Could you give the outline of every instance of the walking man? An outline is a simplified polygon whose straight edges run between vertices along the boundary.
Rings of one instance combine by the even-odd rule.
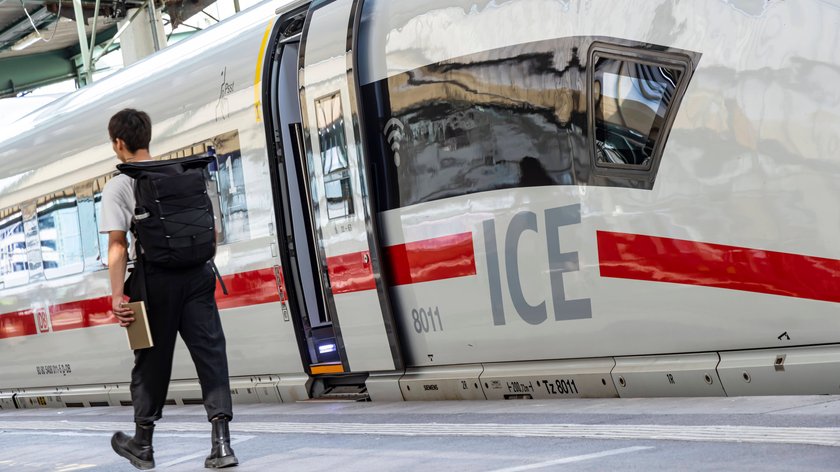
[[[215,274],[210,265],[205,263],[192,267],[172,269],[138,261],[142,268],[132,276],[128,294],[125,293],[125,278],[128,259],[143,258],[143,253],[135,255],[136,243],[129,254],[127,235],[131,228],[136,205],[135,180],[122,173],[110,180],[103,191],[100,231],[108,234],[108,263],[113,313],[124,328],[134,321],[132,311],[124,305],[124,296],[129,295],[135,301],[142,297],[146,305],[154,347],[134,351],[135,363],[131,373],[131,392],[136,430],[133,438],[121,432],[114,433],[111,441],[114,451],[140,469],[154,468],[152,441],[155,420],[161,419],[170,380],[176,335],[180,334],[188,348],[198,374],[205,408],[212,427],[212,449],[205,461],[206,468],[219,468],[239,465],[231,448],[228,423],[232,418],[232,410],[225,340],[215,299]],[[151,119],[145,112],[125,108],[110,119],[108,129],[114,152],[122,163],[150,162]],[[136,286],[144,286],[144,291],[136,290]]]

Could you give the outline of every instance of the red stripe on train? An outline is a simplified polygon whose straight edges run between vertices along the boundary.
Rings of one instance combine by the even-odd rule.
[[[475,260],[472,233],[468,232],[386,247],[385,252],[391,274],[391,284],[395,286],[448,279],[476,274]],[[367,290],[374,290],[376,285],[368,251],[364,251],[327,258],[328,271],[333,294],[341,294]]]
[[[472,232],[457,234],[387,247],[387,255],[390,262],[392,281],[392,285],[401,285],[433,281],[472,275],[476,274],[475,259]]]
[[[13,312],[0,315],[0,339],[33,335],[37,334],[36,324],[33,310],[22,310],[24,311]]]
[[[281,270],[276,273],[273,268],[257,270],[222,277],[230,294],[224,296],[218,283],[216,295],[217,303],[220,309],[227,309],[281,301],[281,294],[286,294]],[[118,323],[111,311],[110,295],[94,299],[69,302],[50,306],[49,310],[52,331],[62,331]],[[0,315],[0,339],[38,334],[34,311],[29,309]]]
[[[840,302],[840,260],[732,246],[650,236],[598,231],[597,236],[601,276],[607,277],[705,286],[833,302]]]
[[[340,255],[327,258],[328,273],[333,295],[368,290],[372,290],[376,288],[374,277],[370,261],[369,251],[360,252]]]
[[[217,280],[216,298],[219,309],[227,309],[280,301],[280,297],[276,282],[276,277],[274,272],[271,268],[224,276],[223,279],[228,290],[228,295],[224,295]],[[116,319],[112,314],[110,296],[50,306],[50,315],[53,331],[58,331],[118,323]]]
[[[118,323],[116,319],[113,315],[111,309],[111,297],[107,296],[94,299],[65,303],[51,306],[49,310],[52,328],[52,331],[59,331],[112,324]]]
[[[258,270],[223,276],[224,282],[229,294],[225,296],[217,279],[216,284],[216,291],[215,295],[218,307],[220,310],[274,302],[285,301],[285,296],[281,299],[281,293],[285,295],[285,288],[281,271],[278,276],[272,267]]]

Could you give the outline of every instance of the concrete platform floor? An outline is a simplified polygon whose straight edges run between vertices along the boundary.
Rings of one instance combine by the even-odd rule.
[[[482,402],[326,403],[322,402],[236,406],[232,428],[233,446],[241,462],[238,471],[479,471],[510,472],[531,470],[630,471],[674,470],[685,471],[840,471],[840,396],[810,396],[806,397],[771,397],[581,400]],[[130,471],[135,469],[110,450],[109,438],[114,429],[133,430],[131,408],[107,407],[82,409],[0,410],[0,471]],[[156,470],[187,471],[203,470],[203,458],[209,451],[209,428],[202,406],[169,406],[155,433]]]

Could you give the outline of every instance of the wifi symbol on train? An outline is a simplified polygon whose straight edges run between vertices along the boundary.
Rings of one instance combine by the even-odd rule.
[[[404,125],[398,118],[392,118],[386,123],[384,133],[394,155],[394,163],[398,168],[400,165],[400,153],[399,153],[401,146],[400,142],[404,136]]]

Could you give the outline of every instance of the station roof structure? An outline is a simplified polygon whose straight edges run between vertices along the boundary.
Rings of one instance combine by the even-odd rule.
[[[113,40],[121,33],[119,24],[124,20],[131,20],[128,10],[148,7],[148,1],[155,1],[158,8],[162,6],[173,28],[217,0],[91,0],[0,0],[0,98],[15,96],[22,91],[73,78],[79,79],[83,68],[81,48],[82,36],[76,22],[76,11],[80,11],[83,18],[84,35],[94,58],[119,47]]]

